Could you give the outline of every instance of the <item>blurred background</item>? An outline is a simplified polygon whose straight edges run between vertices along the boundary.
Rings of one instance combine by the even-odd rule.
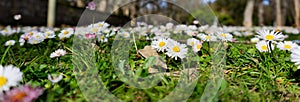
[[[218,20],[221,25],[236,26],[244,26],[248,27],[257,26],[288,26],[299,27],[300,13],[299,0],[204,0],[205,4],[209,5],[218,18]],[[35,26],[54,26],[58,27],[67,26],[76,26],[82,14],[91,0],[0,0],[0,25],[3,26],[9,25],[16,26],[14,25]],[[108,22],[114,25],[122,25],[131,19],[144,14],[142,13],[152,14],[163,13],[174,19],[180,23],[189,24],[194,20],[190,15],[180,8],[167,2],[166,0],[135,0],[135,2],[121,7],[122,0],[102,0],[95,3],[97,7],[94,12],[97,12],[98,16],[110,12],[114,12],[107,21]],[[194,15],[201,15],[201,8],[199,12]],[[114,7],[113,11],[106,8],[108,8]],[[187,4],[189,0],[185,0]]]

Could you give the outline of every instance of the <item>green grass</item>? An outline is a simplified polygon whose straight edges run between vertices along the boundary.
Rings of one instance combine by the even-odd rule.
[[[97,90],[104,86],[114,95],[121,100],[128,101],[159,101],[173,91],[178,82],[178,77],[172,76],[163,76],[162,81],[152,88],[146,89],[138,89],[128,85],[121,81],[121,77],[117,76],[113,65],[111,51],[113,51],[112,46],[112,38],[106,43],[97,43],[99,48],[94,51],[95,55],[95,68],[90,68],[87,66],[74,65],[71,60],[79,60],[91,63],[89,59],[72,59],[72,54],[80,54],[72,49],[73,38],[61,41],[57,38],[55,39],[47,40],[39,44],[34,46],[27,43],[22,47],[17,43],[9,49],[5,57],[4,54],[8,47],[4,46],[0,46],[0,58],[4,58],[2,65],[7,65],[11,64],[19,67],[24,74],[22,84],[29,84],[35,86],[40,86],[46,88],[45,93],[36,101],[79,101],[96,100],[98,96],[105,95]],[[300,99],[299,75],[295,73],[297,68],[290,60],[290,52],[275,49],[272,53],[261,53],[256,49],[254,44],[246,45],[247,44],[228,43],[226,58],[226,64],[224,70],[224,80],[222,80],[221,87],[216,97],[212,97],[214,101],[294,101]],[[209,46],[205,44],[197,60],[200,62],[199,67],[200,74],[195,88],[192,94],[187,101],[199,101],[203,93],[211,75],[212,67],[212,57],[209,51]],[[133,72],[138,73],[139,76],[147,76],[150,74],[142,66],[148,61],[137,53],[134,46],[130,47],[129,62]],[[100,75],[92,77],[94,79],[85,79],[89,82],[83,82],[74,77],[78,75],[86,75],[92,73],[80,72],[78,70],[91,70],[95,71]],[[176,61],[160,53],[161,56],[166,59],[166,63],[171,71],[178,71],[180,66],[180,61]],[[52,84],[47,78],[47,73],[64,73],[64,79],[56,84]],[[68,54],[59,58],[50,59],[50,53],[59,48],[67,50]],[[0,37],[0,44],[3,45],[8,40],[12,39],[17,40],[20,35],[16,34],[8,37]],[[137,41],[137,45],[138,49],[142,49],[145,45],[149,45],[150,41],[142,40],[144,41]],[[101,85],[87,89],[77,86],[85,83]],[[90,90],[88,94],[84,94],[80,89],[85,90]],[[99,78],[103,81],[103,85],[99,84]],[[75,69],[77,72],[73,73]]]

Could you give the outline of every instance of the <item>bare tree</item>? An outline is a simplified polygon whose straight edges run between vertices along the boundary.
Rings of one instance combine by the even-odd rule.
[[[282,17],[281,16],[282,20],[280,21],[282,21],[282,25],[286,25],[286,21],[288,9],[288,1],[286,0],[281,0],[282,7],[281,10],[282,15],[281,13]]]
[[[244,18],[243,25],[248,28],[252,27],[252,18],[254,6],[255,0],[248,0],[245,11],[244,12]]]
[[[56,4],[56,0],[49,0],[48,3],[48,8],[47,23],[48,28],[49,27],[53,27],[55,24],[55,12]]]
[[[300,20],[299,22],[300,18],[300,12],[299,8],[300,10],[299,5],[299,0],[294,0],[295,6],[295,23],[297,28],[300,28]]]
[[[280,0],[276,0],[276,26],[282,26],[282,19],[281,8],[281,4]]]
[[[259,10],[258,11],[259,25],[262,26],[264,25],[264,15],[263,17],[264,13],[264,7],[263,0],[260,0],[259,7],[258,8]]]

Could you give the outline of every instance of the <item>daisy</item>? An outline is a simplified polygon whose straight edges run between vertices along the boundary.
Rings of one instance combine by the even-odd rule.
[[[159,38],[158,39],[151,42],[151,47],[155,49],[159,52],[164,52],[167,48],[168,40],[164,38],[161,37]]]
[[[3,67],[1,64],[0,66],[0,93],[4,91],[6,91],[10,89],[10,87],[18,85],[21,80],[22,82],[22,77],[23,73],[21,72],[19,68],[17,68],[11,65],[5,66]]]
[[[103,30],[109,27],[111,25],[105,22],[100,22],[93,25],[96,25],[94,26],[100,28],[100,30]]]
[[[5,46],[13,46],[15,44],[15,40],[8,40],[5,44]]]
[[[53,76],[49,74],[48,75],[48,81],[49,79],[52,83],[53,84],[54,84],[62,80],[63,77],[62,74],[57,75],[53,75]]]
[[[13,89],[9,91],[4,94],[1,94],[0,97],[1,97],[0,100],[3,102],[34,102],[39,96],[43,94],[44,90],[43,88],[34,88],[28,85],[23,85],[25,86],[21,86],[17,88],[13,88]]]
[[[277,47],[281,50],[285,50],[292,51],[290,50],[294,48],[298,45],[296,44],[291,41],[285,41],[283,42],[279,42],[277,45]]]
[[[55,36],[56,36],[54,31],[50,30],[47,30],[47,31],[43,33],[45,37],[45,39],[48,39],[55,38]]]
[[[35,33],[33,33],[33,35],[28,39],[28,43],[33,44],[37,44],[43,42],[45,38],[43,34],[39,32]]]
[[[60,49],[56,50],[56,51],[51,53],[50,56],[50,58],[58,57],[63,56],[66,54],[66,51],[62,49]]]
[[[261,30],[256,33],[260,34],[256,36],[259,38],[267,41],[281,41],[285,39],[285,37],[281,32],[277,32],[273,30],[274,31],[266,30]]]
[[[101,32],[101,28],[98,27],[93,24],[92,24],[87,27],[87,28],[89,32],[89,33],[96,34],[100,33]]]
[[[197,32],[195,31],[190,30],[186,31],[187,35],[192,36],[196,36],[197,34]]]
[[[222,41],[232,41],[233,40],[233,36],[231,34],[222,32],[217,32],[217,37]]]
[[[175,24],[168,22],[170,23],[168,23],[165,25],[167,29],[172,29],[174,25]]]
[[[0,33],[4,36],[9,36],[17,32],[16,30],[11,28],[11,26],[7,26],[4,30],[0,31]]]
[[[181,44],[176,41],[172,40],[173,39],[168,39],[167,51],[166,53],[169,57],[174,58],[175,58],[176,61],[178,57],[182,59],[185,58],[188,51],[188,49],[187,49],[185,44]]]
[[[259,40],[259,38],[258,38],[254,37],[256,38],[251,38],[251,42],[253,43],[257,43]]]
[[[195,43],[193,47],[193,51],[196,52],[200,51],[202,47],[202,43],[204,42],[200,41],[202,42],[199,41]]]
[[[123,37],[125,38],[129,38],[130,37],[130,33],[125,31],[119,31],[118,34]]]
[[[69,28],[62,30],[58,35],[58,36],[60,39],[64,39],[69,38],[72,34],[73,36],[74,32],[73,28]]]
[[[216,41],[216,37],[212,35],[200,34],[198,34],[197,37],[204,41]]]
[[[25,40],[21,38],[22,39],[19,39],[20,46],[23,46],[25,42]]]
[[[107,36],[103,34],[101,34],[97,36],[98,40],[98,41],[103,42],[107,42],[108,40]]]
[[[193,46],[197,43],[200,42],[200,41],[194,38],[189,38],[187,41],[187,45],[192,46]]]
[[[300,48],[298,45],[296,48],[291,51],[292,52],[291,55],[291,60],[293,63],[294,61],[296,65],[300,65]],[[300,69],[300,66],[298,66],[298,69]]]
[[[270,52],[270,47],[266,41],[260,41],[256,44],[256,48],[261,52]],[[272,46],[271,44],[271,50],[275,49],[274,48],[273,44]]]

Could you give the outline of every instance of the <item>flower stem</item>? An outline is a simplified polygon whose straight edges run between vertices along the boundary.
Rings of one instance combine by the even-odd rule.
[[[6,57],[6,55],[9,50],[11,46],[8,46],[3,55],[1,59],[0,65],[2,65],[3,62],[5,57]]]

